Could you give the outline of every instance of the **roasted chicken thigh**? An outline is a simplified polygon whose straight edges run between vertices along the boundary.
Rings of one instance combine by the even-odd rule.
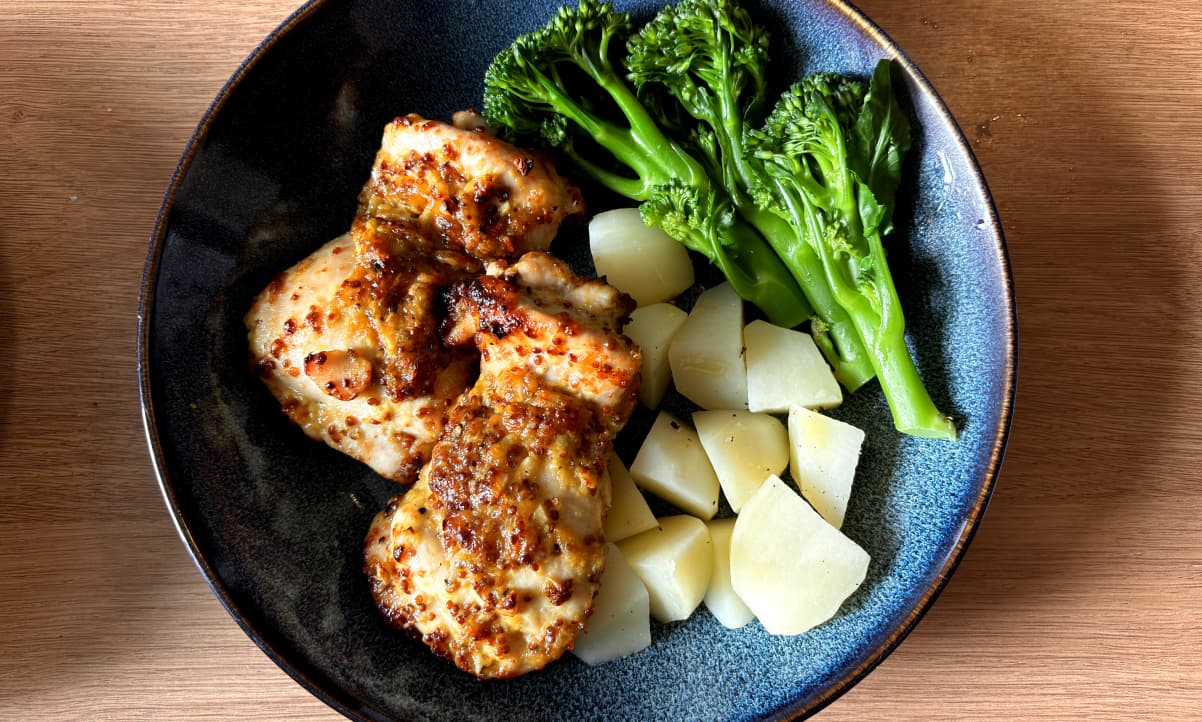
[[[245,318],[252,362],[287,414],[311,437],[321,440],[397,481],[413,483],[441,429],[447,408],[475,380],[475,349],[447,347],[440,338],[442,288],[482,273],[486,260],[515,258],[526,250],[545,249],[565,218],[584,210],[579,190],[560,177],[548,161],[482,132],[409,115],[388,124],[349,235],[338,238],[277,277],[255,300]],[[471,116],[464,115],[465,125],[476,126]]]
[[[479,379],[450,409],[447,423],[415,487],[394,499],[372,522],[366,541],[365,566],[378,607],[394,625],[407,630],[465,671],[487,678],[507,678],[541,668],[569,649],[591,611],[606,554],[602,523],[611,499],[605,461],[614,437],[627,421],[636,400],[641,357],[637,348],[618,332],[623,318],[634,308],[632,300],[601,281],[579,279],[561,262],[544,253],[529,253],[513,264],[491,263],[488,275],[454,285],[450,292],[446,335],[449,343],[474,343],[481,356]]]
[[[253,304],[245,319],[253,364],[287,416],[308,435],[363,462],[382,475],[398,481],[413,483],[441,429],[446,410],[474,379],[476,364],[475,354],[445,351],[447,362],[424,393],[392,396],[383,384],[381,341],[368,315],[373,289],[361,280],[363,270],[356,257],[355,244],[348,234],[332,241],[276,278]]]
[[[365,568],[375,600],[385,617],[470,673],[487,678],[511,677],[541,668],[568,650],[590,614],[606,556],[602,522],[611,500],[605,459],[635,404],[641,358],[638,349],[618,331],[634,302],[602,281],[578,278],[563,263],[544,253],[565,217],[583,212],[582,196],[539,155],[510,146],[484,132],[478,116],[458,114],[456,127],[410,115],[389,123],[349,232],[281,274],[260,294],[245,317],[253,363],[287,414],[308,434],[370,465],[383,476],[415,485],[374,518],[365,545]]]

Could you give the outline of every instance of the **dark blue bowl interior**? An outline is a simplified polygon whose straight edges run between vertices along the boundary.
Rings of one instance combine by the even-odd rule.
[[[799,638],[770,637],[756,625],[726,631],[703,609],[685,623],[653,626],[654,646],[622,661],[590,669],[570,656],[540,673],[504,683],[483,683],[462,674],[377,619],[361,571],[361,540],[370,519],[396,489],[363,466],[303,437],[247,369],[242,313],[272,276],[347,229],[385,122],[407,111],[447,120],[455,110],[480,105],[483,72],[496,52],[554,12],[544,4],[361,0],[308,5],[262,45],[222,92],[186,152],[168,194],[148,260],[140,342],[144,409],[157,469],[176,522],[210,585],[250,636],[289,673],[339,710],[354,717],[416,719],[739,719],[812,712],[859,680],[911,628],[946,580],[978,522],[1000,464],[1014,385],[1014,316],[1004,244],[985,182],[952,119],[917,70],[903,57],[904,79],[919,130],[907,167],[890,261],[905,307],[917,362],[938,405],[955,416],[963,433],[956,444],[897,435],[875,383],[853,397],[835,414],[866,429],[867,441],[844,531],[873,555],[868,579],[834,620]],[[754,8],[774,32],[775,81],[779,86],[817,69],[866,74],[879,58],[901,53],[878,30],[847,6],[808,0]],[[651,415],[642,412],[618,446],[628,462]],[[578,226],[556,242],[557,251],[578,259],[584,234]],[[636,2],[630,9],[647,18],[656,3]],[[590,194],[594,211],[613,201]]]

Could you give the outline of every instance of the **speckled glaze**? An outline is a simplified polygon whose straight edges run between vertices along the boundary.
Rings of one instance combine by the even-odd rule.
[[[703,608],[683,624],[653,625],[653,647],[616,663],[590,669],[571,656],[541,672],[514,681],[484,683],[468,677],[377,620],[361,570],[361,542],[367,523],[396,488],[355,462],[303,437],[247,369],[242,313],[269,278],[347,228],[385,122],[408,111],[447,120],[455,109],[479,105],[485,66],[515,35],[539,25],[554,11],[551,4],[360,0],[307,4],[262,44],[222,90],[192,139],[169,186],[148,256],[140,314],[139,363],[145,424],[159,479],[175,523],[214,592],[255,642],[296,680],[350,718],[426,720],[650,720],[790,718],[814,713],[863,677],[910,631],[947,580],[978,524],[998,473],[1015,389],[1016,332],[1010,276],[1000,228],[985,182],[954,122],[922,75],[885,35],[850,6],[834,0],[810,0],[754,6],[774,32],[775,81],[782,86],[811,69],[866,73],[879,57],[898,57],[919,129],[907,168],[890,258],[922,373],[938,406],[954,415],[963,433],[958,444],[897,435],[875,383],[853,397],[835,414],[866,429],[867,439],[844,531],[873,555],[867,580],[834,620],[798,638],[770,637],[757,624],[726,631]],[[634,420],[618,447],[628,462],[652,416],[644,411]],[[555,250],[583,264],[581,228],[567,230]],[[647,18],[657,3],[639,1],[628,8]],[[607,203],[603,195],[589,194],[595,211]]]

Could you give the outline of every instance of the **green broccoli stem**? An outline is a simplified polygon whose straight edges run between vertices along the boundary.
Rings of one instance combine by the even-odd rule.
[[[815,341],[831,366],[837,381],[853,393],[876,374],[859,337],[846,314],[833,298],[820,261],[810,246],[788,222],[752,202],[743,189],[750,188],[757,172],[751,167],[743,145],[744,126],[737,102],[728,91],[718,94],[721,118],[709,120],[713,126],[723,131],[716,133],[722,158],[726,160],[724,174],[727,178],[727,187],[736,189],[732,195],[740,215],[754,226],[781,259],[802,290],[813,309],[823,323],[821,328],[811,328]]]
[[[675,142],[665,136],[634,94],[621,82],[607,76],[594,78],[610,95],[618,105],[630,125],[630,130],[626,136],[636,149],[618,156],[619,160],[634,168],[645,181],[645,193],[649,195],[651,188],[674,179],[693,186],[698,186],[708,182],[708,177],[702,165],[689,155]],[[608,138],[594,136],[599,143],[608,148]]]
[[[822,323],[812,324],[811,331],[816,343],[831,366],[838,382],[852,393],[874,377],[875,371],[859,337],[846,314],[833,299],[819,260],[810,247],[787,222],[752,202],[747,193],[758,175],[749,162],[744,145],[744,109],[731,83],[708,85],[718,106],[692,105],[686,109],[697,119],[707,123],[714,129],[724,186],[729,189],[739,214],[758,231],[784,263]],[[701,96],[693,83],[694,96]],[[691,82],[686,74],[680,82]]]
[[[870,332],[861,332],[876,351],[880,362],[878,376],[894,417],[895,426],[904,433],[927,438],[957,440],[957,430],[951,419],[938,410],[921,379],[904,339],[905,325],[901,306],[891,274],[886,271],[878,280],[883,302],[879,336],[873,337]],[[884,249],[879,233],[873,233],[867,238],[874,258],[884,258]]]
[[[739,205],[740,212],[760,233],[784,263],[803,291],[821,322],[821,327],[812,327],[811,331],[817,344],[832,367],[836,379],[852,393],[874,377],[875,370],[859,336],[847,314],[834,299],[820,259],[795,229],[778,216],[748,202]]]
[[[736,220],[729,228],[725,236],[733,242],[729,246],[717,249],[713,255],[707,254],[723,273],[739,296],[753,303],[762,310],[772,323],[787,328],[792,328],[807,320],[812,313],[791,274],[757,231],[749,224]]]
[[[538,136],[548,144],[559,148],[582,172],[623,196],[642,203],[644,212],[658,198],[671,204],[670,189],[678,187],[694,191],[690,198],[720,199],[725,207],[732,200],[704,162],[662,130],[658,120],[627,84],[621,63],[611,60],[611,46],[624,42],[629,33],[629,16],[595,0],[581,0],[578,9],[562,8],[548,26],[521,37],[497,57],[486,73],[485,104],[489,116],[519,136]],[[759,306],[774,323],[794,327],[814,313],[790,272],[751,226],[733,221],[730,209],[697,218],[697,208],[669,207],[656,210],[657,217],[671,211],[669,234],[718,265],[741,296]],[[573,147],[572,136],[590,138],[608,157],[593,157],[591,148]],[[592,103],[606,95],[618,112],[601,114]],[[580,87],[577,69],[589,80]]]
[[[544,100],[573,122],[618,160],[633,170],[638,177],[637,187],[631,180],[620,184],[621,177],[603,170],[594,164],[581,162],[582,168],[614,190],[637,200],[647,200],[653,187],[676,177],[692,185],[705,177],[704,170],[676,144],[664,136],[656,124],[627,89],[594,63],[578,56],[574,61],[614,97],[630,125],[628,130],[597,117],[561,88],[557,82],[534,64],[527,65],[527,69],[538,82],[538,87],[544,94]],[[583,161],[577,153],[574,160]]]
[[[872,353],[874,366],[883,391],[889,404],[896,427],[904,433],[920,437],[953,440],[957,438],[956,427],[950,419],[938,410],[921,379],[904,340],[904,324],[900,307],[891,281],[886,281],[889,287],[887,294],[893,298],[885,303],[886,317],[877,316],[866,297],[859,295],[847,308],[851,319]]]
[[[634,200],[647,201],[654,187],[674,180],[697,188],[708,185],[711,180],[704,167],[677,143],[665,136],[655,119],[608,63],[607,37],[597,57],[576,55],[576,62],[615,102],[629,125],[628,130],[594,117],[537,68],[532,68],[551,98],[550,102],[638,175],[640,183],[606,170],[569,148],[565,149],[569,157],[583,170],[611,190]],[[702,253],[720,268],[740,297],[753,303],[775,324],[792,328],[805,321],[813,312],[804,293],[793,280],[788,270],[753,228],[737,223],[730,228],[725,242]]]
[[[631,179],[601,167],[579,153],[569,143],[561,146],[560,151],[578,168],[612,191],[622,196],[633,199],[647,195],[647,189],[645,181],[641,178],[637,179]]]
[[[904,339],[904,319],[896,289],[884,263],[884,250],[878,232],[865,237],[873,267],[886,269],[872,275],[879,307],[844,274],[845,267],[828,244],[819,241],[814,244],[826,278],[837,302],[846,312],[869,353],[872,365],[888,402],[896,428],[904,433],[920,437],[955,440],[957,433],[954,423],[936,407],[918,373]],[[818,219],[820,212],[804,193],[790,194],[778,177],[775,182],[799,228],[805,228],[811,239],[823,238]],[[845,217],[852,209],[840,208]]]

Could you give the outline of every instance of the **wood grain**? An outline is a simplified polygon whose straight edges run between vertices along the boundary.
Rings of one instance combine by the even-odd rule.
[[[1020,385],[1011,441],[996,494],[976,541],[942,597],[911,637],[866,680],[819,716],[823,719],[1198,719],[1202,714],[1202,353],[1202,231],[1202,16],[1190,3],[955,0],[921,5],[895,0],[863,0],[858,4],[904,47],[941,92],[972,143],[996,197],[1012,258],[1020,321]],[[183,146],[214,94],[258,41],[295,8],[292,0],[111,2],[6,0],[0,7],[0,326],[11,371],[0,405],[0,713],[5,719],[334,719],[334,713],[288,678],[255,647],[212,597],[176,535],[154,482],[138,413],[134,347],[137,297],[147,243],[164,188]]]

